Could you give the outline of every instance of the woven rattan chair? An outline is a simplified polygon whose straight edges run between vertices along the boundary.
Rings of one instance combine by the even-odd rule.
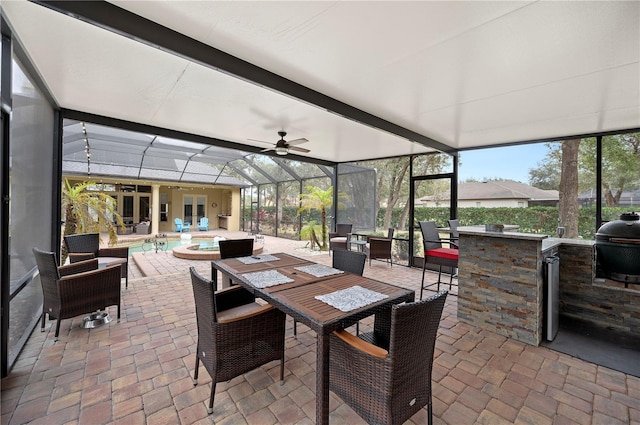
[[[394,231],[395,229],[389,227],[387,237],[371,236],[367,237],[367,243],[365,246],[365,252],[369,260],[370,267],[372,259],[380,259],[389,260],[390,265],[392,268],[392,246]]]
[[[223,239],[218,241],[219,246],[220,258],[222,259],[244,257],[253,255],[253,250],[254,238],[247,238],[245,239],[231,239],[227,240]],[[232,285],[233,283],[228,277],[223,275],[221,280],[223,287]],[[213,273],[217,273],[217,270],[212,265],[211,269],[213,279]],[[216,291],[219,288],[215,288]]]
[[[450,268],[450,276],[449,289],[451,290],[453,278],[455,274],[455,270],[458,265],[458,246],[451,239],[441,238],[435,222],[431,221],[423,221],[419,223],[423,238],[424,254],[422,277],[420,299],[422,299],[424,287],[424,280],[426,264],[439,265],[437,287],[437,291],[440,291],[440,287],[442,271],[443,266]],[[445,249],[442,245],[443,242],[448,243],[450,247]]]
[[[234,258],[247,256],[251,256],[253,253],[253,249],[254,239],[250,238],[244,239],[234,239],[220,240],[219,243],[220,255],[221,259]]]
[[[64,240],[69,254],[69,259],[71,263],[99,257],[106,257],[123,258],[128,260],[121,265],[121,277],[125,279],[125,288],[128,288],[128,265],[129,247],[110,247],[100,248],[100,238],[98,233],[81,234],[64,236]]]
[[[432,425],[432,392],[431,379],[436,336],[447,292],[441,292],[426,300],[413,303],[394,305],[391,310],[376,316],[374,332],[357,337],[344,330],[334,332],[330,338],[330,389],[339,396],[369,424],[402,424],[426,405],[428,412],[428,423]]]
[[[348,245],[350,237],[350,233],[352,232],[352,224],[336,224],[336,232],[329,232],[329,247],[331,251],[344,250],[348,250]]]
[[[120,266],[115,266],[99,269],[97,259],[87,260],[59,267],[54,253],[32,248],[39,272],[43,293],[43,309],[41,330],[44,331],[46,317],[47,313],[50,319],[57,319],[55,335],[55,339],[58,339],[61,320],[75,317],[84,314],[90,314],[112,305],[117,305],[117,318],[120,319],[121,290],[120,275]]]
[[[363,253],[352,251],[345,251],[339,250],[334,252],[332,260],[332,267],[341,270],[361,276],[363,275],[364,268],[367,256]],[[297,336],[297,321],[294,320],[293,329],[294,336]],[[359,332],[359,325],[357,324],[356,332]]]
[[[194,372],[194,386],[197,382],[200,361],[212,378],[212,386],[208,409],[209,414],[213,412],[216,383],[226,381],[248,372],[273,360],[280,360],[280,382],[284,380],[284,352],[285,314],[269,305],[261,305],[255,302],[255,298],[250,292],[239,286],[235,286],[214,292],[213,282],[202,278],[192,266],[190,270],[195,302],[198,336],[196,360]]]

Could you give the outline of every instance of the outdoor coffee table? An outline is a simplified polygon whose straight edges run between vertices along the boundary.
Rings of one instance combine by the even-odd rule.
[[[295,281],[262,289],[255,286],[241,273],[236,272],[238,265],[234,259],[212,261],[213,268],[231,276],[234,281],[280,310],[315,331],[317,335],[316,364],[316,424],[328,424],[329,418],[329,337],[332,331],[346,328],[371,315],[386,312],[395,304],[413,301],[415,297],[414,291],[345,272],[340,274],[320,277],[314,279],[308,275],[301,276],[298,268],[302,264],[315,264],[304,259],[297,265],[290,264],[266,269],[278,272]],[[357,286],[388,296],[383,299],[350,311],[342,311],[316,298],[316,297],[347,289]],[[272,254],[277,257],[286,256],[288,261],[292,261],[291,257],[296,258],[287,254]],[[213,273],[214,284],[217,285],[217,273]]]

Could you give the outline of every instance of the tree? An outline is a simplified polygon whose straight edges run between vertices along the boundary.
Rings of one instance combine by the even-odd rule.
[[[114,246],[117,242],[117,226],[124,230],[124,222],[116,209],[116,205],[112,197],[101,192],[88,190],[96,184],[92,182],[84,182],[72,186],[66,178],[62,190],[62,206],[64,223],[64,230],[63,235],[70,235],[79,233],[98,232],[105,229],[109,236],[109,244]],[[68,253],[64,242],[61,251],[61,264],[65,263]],[[118,225],[114,225],[113,219]]]
[[[310,220],[302,227],[300,231],[300,235],[302,239],[308,239],[310,243],[309,245],[311,249],[315,249],[315,246],[320,246],[317,236],[317,234],[320,230],[321,233],[320,225],[317,224],[315,220]]]
[[[327,246],[326,210],[333,206],[333,187],[323,190],[314,186],[307,186],[307,193],[300,194],[301,206],[298,211],[298,214],[315,209],[319,210],[321,213],[321,222],[322,242],[321,249],[326,250]]]
[[[640,188],[640,133],[634,133],[620,134],[604,137],[602,143],[602,187],[605,205],[609,207],[617,206],[621,195],[624,190]],[[563,159],[562,157],[563,143],[551,143],[547,145],[549,150],[544,160],[539,163],[536,168],[529,170],[529,182],[532,186],[544,189],[555,189],[560,190],[560,172]],[[579,193],[595,189],[596,179],[596,138],[587,138],[580,141],[579,146],[577,163],[578,167],[578,189]]]
[[[566,140],[562,143],[562,164],[559,191],[559,224],[565,228],[565,236],[568,238],[576,238],[579,236],[578,229],[579,207],[578,198],[578,155],[581,139],[572,139]]]
[[[381,207],[386,206],[382,227],[387,228],[392,227],[393,211],[397,206],[404,206],[396,227],[404,230],[409,212],[409,172],[410,157],[399,157],[389,159],[357,162],[356,165],[375,169],[377,178],[375,208],[374,216],[376,218]],[[413,170],[414,175],[439,174],[451,161],[450,156],[445,154],[429,154],[414,157]],[[417,182],[415,186],[419,187],[421,183]]]
[[[537,188],[545,190],[558,190],[560,183],[560,175],[562,156],[562,149],[560,143],[545,143],[546,147],[548,148],[548,152],[544,160],[538,163],[537,168],[529,169],[529,184]]]
[[[609,207],[617,206],[621,195],[624,190],[640,188],[640,133],[629,133],[603,137],[602,144],[602,188],[605,205]],[[583,139],[581,146],[581,154],[579,160],[582,181],[581,186],[585,190],[595,187],[596,176],[595,172],[596,138]]]

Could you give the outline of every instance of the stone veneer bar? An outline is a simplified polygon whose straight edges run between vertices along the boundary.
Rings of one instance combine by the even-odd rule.
[[[515,232],[490,232],[476,228],[459,227],[458,298],[458,317],[462,320],[505,336],[536,346],[541,342],[543,314],[543,282],[542,266],[544,258],[542,252],[542,241],[548,236]]]
[[[596,263],[594,241],[552,238],[542,235],[511,232],[490,232],[474,227],[460,227],[458,274],[459,278],[458,317],[462,320],[511,338],[534,345],[539,345],[542,340],[544,315],[544,278],[543,265],[546,257],[556,255],[560,258],[560,318],[569,317],[634,335],[640,335],[640,285],[629,285],[629,289],[617,282],[596,277]]]

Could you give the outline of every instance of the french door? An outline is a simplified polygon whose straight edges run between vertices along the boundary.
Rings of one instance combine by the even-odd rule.
[[[183,222],[191,224],[195,226],[201,218],[206,216],[206,196],[202,195],[185,195],[183,198]]]

